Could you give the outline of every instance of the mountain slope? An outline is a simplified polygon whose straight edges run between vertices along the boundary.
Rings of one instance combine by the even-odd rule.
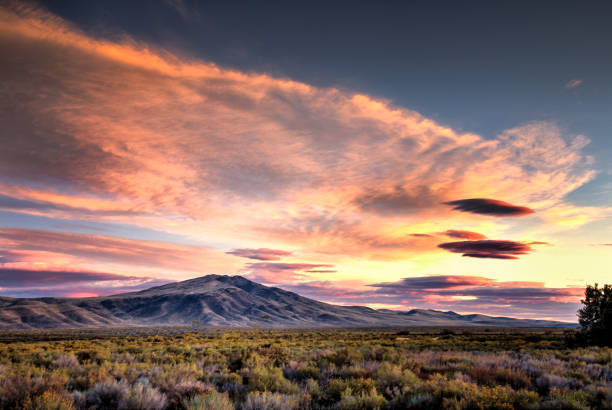
[[[478,315],[460,315],[456,313],[431,310],[415,310],[401,312],[384,309],[376,310],[361,306],[337,306],[306,298],[278,288],[264,286],[239,276],[208,275],[198,278],[151,288],[146,290],[103,297],[70,299],[66,298],[47,298],[21,299],[0,297],[0,329],[25,329],[160,325],[190,325],[195,320],[201,325],[228,326],[247,326],[255,323],[271,327],[354,326],[467,326],[475,325],[498,326],[560,326],[568,324],[549,321],[526,320]]]

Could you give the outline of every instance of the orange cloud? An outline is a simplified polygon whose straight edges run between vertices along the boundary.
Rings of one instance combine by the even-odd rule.
[[[74,270],[76,266],[84,267],[91,266],[116,266],[142,267],[151,271],[164,271],[176,274],[183,272],[183,276],[188,272],[201,274],[220,273],[234,273],[242,266],[231,257],[218,250],[201,246],[183,245],[163,242],[136,240],[98,235],[90,235],[51,231],[20,229],[0,229],[0,247],[8,250],[0,253],[0,265],[5,267],[33,269],[38,270],[58,267],[69,271]]]
[[[477,240],[487,239],[486,238],[486,236],[482,234],[476,232],[461,230],[446,230],[446,231],[441,234],[443,234],[449,237],[460,239]]]
[[[582,149],[589,141],[583,136],[566,136],[553,124],[542,122],[515,127],[492,139],[456,131],[414,112],[373,97],[331,88],[320,88],[291,80],[221,68],[213,64],[176,55],[127,38],[118,43],[89,36],[49,13],[16,3],[0,10],[0,75],[12,85],[1,90],[1,97],[12,109],[0,112],[4,135],[20,135],[19,143],[9,142],[0,153],[0,179],[5,209],[55,217],[90,218],[127,223],[159,224],[167,229],[192,229],[202,236],[215,231],[234,236],[231,248],[244,248],[243,242],[281,242],[313,252],[375,258],[405,258],[415,252],[438,252],[434,242],[411,237],[411,226],[434,217],[444,227],[474,217],[453,212],[442,203],[462,198],[502,198],[537,210],[544,220],[560,220],[554,209],[563,206],[579,215],[574,223],[586,223],[594,213],[582,213],[562,198],[595,176]],[[144,253],[154,261],[160,258],[152,252]],[[116,252],[118,260],[133,260]]]

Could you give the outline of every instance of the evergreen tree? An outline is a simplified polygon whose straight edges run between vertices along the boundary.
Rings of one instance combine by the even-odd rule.
[[[579,321],[582,328],[580,332],[583,340],[588,344],[612,346],[612,285],[605,284],[601,289],[596,283],[594,286],[588,285],[585,290],[585,297],[582,301],[583,307],[578,311]]]

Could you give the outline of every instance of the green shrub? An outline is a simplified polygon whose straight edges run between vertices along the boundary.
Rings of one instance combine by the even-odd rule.
[[[295,396],[269,392],[252,392],[247,395],[245,402],[241,405],[243,410],[290,410],[299,408],[299,399]]]
[[[351,390],[347,388],[343,393],[340,402],[337,403],[335,407],[346,410],[367,409],[381,409],[387,405],[387,400],[374,389],[368,392],[363,392],[357,395],[354,395]]]
[[[234,410],[234,406],[232,402],[226,393],[211,392],[203,395],[197,395],[191,398],[186,404],[186,410]]]
[[[250,390],[255,391],[266,391],[283,393],[294,394],[299,391],[298,387],[294,385],[288,380],[284,378],[281,368],[267,367],[257,367],[251,370],[248,376],[248,385]]]
[[[74,408],[72,397],[66,395],[50,391],[45,391],[42,395],[29,398],[25,400],[22,409],[25,410],[73,410]]]
[[[402,370],[399,366],[385,362],[377,370],[375,379],[378,387],[381,392],[390,392],[396,389],[400,389],[406,386],[411,386],[415,384],[420,380],[418,378],[414,373],[409,370]]]

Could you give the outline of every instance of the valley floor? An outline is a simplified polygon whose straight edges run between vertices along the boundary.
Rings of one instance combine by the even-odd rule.
[[[353,409],[400,408],[497,409],[501,408],[592,409],[612,408],[612,348],[566,348],[562,329],[436,328],[318,329],[289,329],[285,330],[184,327],[143,328],[0,332],[0,408],[57,409],[118,408],[167,409],[280,409],[325,408]]]

